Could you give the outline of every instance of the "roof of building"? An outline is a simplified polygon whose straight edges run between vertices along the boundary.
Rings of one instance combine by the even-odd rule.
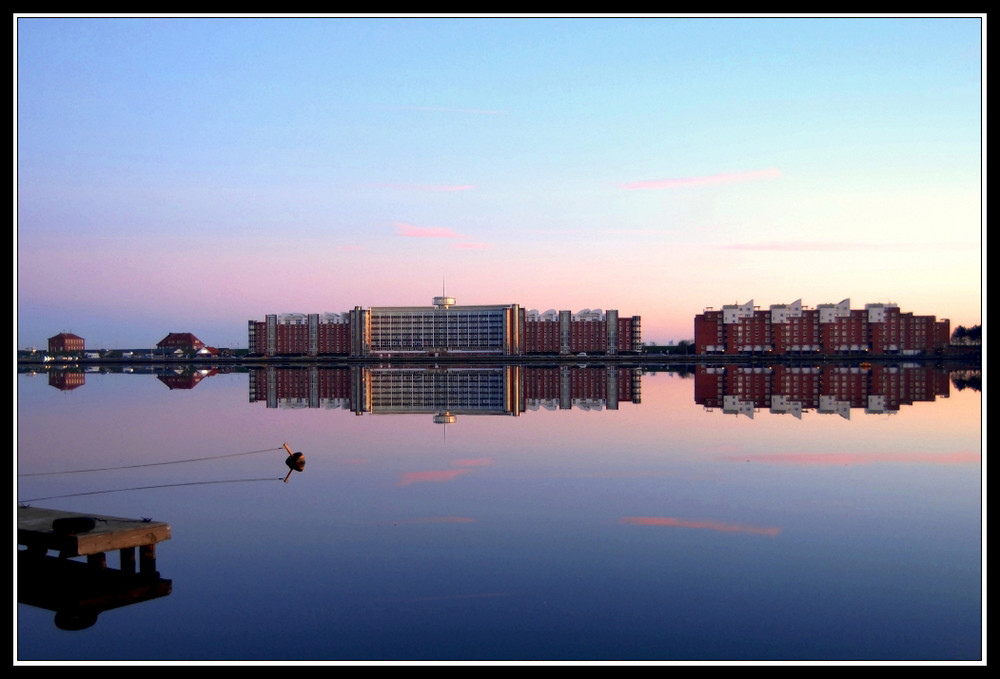
[[[158,347],[182,345],[192,346],[203,345],[203,342],[191,333],[177,333],[171,332],[162,340],[157,345]]]
[[[84,339],[72,333],[63,332],[49,338],[49,340],[66,339]]]

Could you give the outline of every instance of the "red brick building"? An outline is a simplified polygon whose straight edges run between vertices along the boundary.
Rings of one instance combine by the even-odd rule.
[[[585,309],[574,314],[568,311],[549,310],[543,313],[533,310],[522,312],[524,333],[524,354],[569,354],[592,353],[610,355],[641,351],[641,318],[637,316],[623,317],[615,310]]]
[[[352,347],[352,334],[351,313],[339,314],[268,314],[264,322],[248,321],[248,340],[251,353],[257,353],[267,355],[280,355],[297,354],[313,356],[320,355],[350,355]]]
[[[48,339],[48,353],[75,353],[84,351],[84,339],[72,333],[61,333],[49,338]]]

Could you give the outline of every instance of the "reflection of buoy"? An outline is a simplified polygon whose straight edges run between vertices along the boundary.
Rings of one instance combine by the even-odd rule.
[[[292,452],[287,443],[283,445],[289,454],[285,461],[286,466],[290,469],[284,480],[287,484],[288,479],[291,475],[292,471],[296,471],[300,472],[304,470],[305,464],[305,458],[303,452]]]

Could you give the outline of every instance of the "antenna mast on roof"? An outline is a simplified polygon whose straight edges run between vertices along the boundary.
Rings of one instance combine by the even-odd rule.
[[[433,302],[434,306],[440,309],[447,309],[451,306],[456,304],[456,299],[449,297],[445,294],[445,286],[444,277],[442,277],[442,292],[441,296],[433,298]]]

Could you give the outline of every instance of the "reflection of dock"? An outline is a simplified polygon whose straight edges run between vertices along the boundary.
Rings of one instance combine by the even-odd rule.
[[[159,578],[155,561],[155,544],[170,538],[170,527],[167,523],[103,516],[87,515],[50,509],[18,507],[18,544],[27,548],[18,552],[18,602],[55,611],[57,626],[66,629],[82,629],[95,623],[99,612],[168,595],[171,591],[171,581]],[[120,570],[107,567],[106,552],[119,550]],[[136,547],[139,551],[139,572],[136,574]],[[73,561],[71,557],[86,557],[86,562]],[[58,557],[47,556],[49,550],[58,551]]]

